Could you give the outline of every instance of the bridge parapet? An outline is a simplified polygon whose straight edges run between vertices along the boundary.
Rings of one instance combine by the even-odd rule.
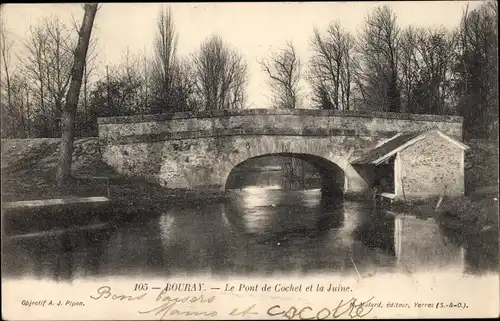
[[[337,111],[304,109],[290,110],[258,109],[247,109],[231,111],[218,110],[214,111],[188,112],[165,114],[111,117],[98,119],[100,137],[118,144],[125,144],[133,142],[147,142],[168,140],[189,139],[218,136],[265,135],[296,136],[314,136],[318,137],[335,136],[366,136],[389,137],[397,133],[420,131],[438,127],[442,131],[461,140],[463,117],[372,112]]]

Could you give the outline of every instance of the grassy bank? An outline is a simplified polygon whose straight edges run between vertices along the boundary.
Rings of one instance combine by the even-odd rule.
[[[466,238],[476,236],[482,233],[496,231],[498,234],[499,220],[498,186],[491,186],[479,190],[465,197],[444,197],[438,208],[436,208],[440,197],[427,198],[429,199],[413,202],[406,202],[402,201],[394,203],[391,209],[398,212],[409,213],[418,217],[425,218],[431,217],[436,219],[444,228],[459,234]]]
[[[119,207],[127,211],[144,210],[161,210],[173,206],[177,207],[182,206],[194,206],[208,203],[225,201],[227,198],[227,192],[218,190],[206,190],[200,191],[181,189],[171,189],[163,187],[158,184],[152,183],[139,178],[120,178],[116,177],[110,181],[109,196],[116,207]]]
[[[140,178],[130,177],[125,177],[103,162],[101,157],[98,138],[84,138],[75,140],[74,147],[72,170],[74,178],[70,183],[62,188],[58,187],[55,180],[59,150],[59,139],[49,138],[45,139],[34,139],[2,140],[2,202],[25,200],[56,198],[68,196],[100,196],[107,195],[112,201],[114,206],[128,210],[151,209],[168,206],[193,204],[224,200],[227,195],[222,191],[192,191],[180,189],[168,189]]]
[[[447,200],[438,211],[438,219],[449,228],[460,228],[467,234],[475,234],[490,230],[498,230],[499,218],[498,213],[498,194],[494,198],[490,195],[479,198],[468,197],[454,198]]]

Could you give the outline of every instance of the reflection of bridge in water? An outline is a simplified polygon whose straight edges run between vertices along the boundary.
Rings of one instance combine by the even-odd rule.
[[[310,272],[356,274],[356,269],[362,276],[374,273],[392,271],[427,271],[437,268],[462,272],[464,269],[473,272],[496,268],[497,260],[482,248],[470,243],[456,244],[442,231],[433,219],[423,220],[411,216],[389,215],[372,208],[371,204],[352,202],[331,203],[329,198],[322,198],[320,190],[292,191],[253,188],[231,193],[231,201],[178,208],[167,208],[161,213],[142,213],[123,220],[76,230],[66,229],[59,233],[40,233],[6,238],[3,244],[4,275],[28,276],[70,279],[112,275],[158,275],[163,277],[174,274],[203,273],[226,275],[238,275],[276,273],[303,273]]]
[[[360,247],[361,244],[379,253],[386,261],[385,265],[401,270],[407,271],[424,269],[447,268],[462,270],[465,264],[464,247],[448,240],[435,219],[420,219],[414,216],[401,214],[396,215],[374,208],[369,204],[350,202],[332,203],[330,198],[317,202],[317,198],[310,197],[320,192],[316,190],[288,192],[271,189],[248,188],[240,192],[233,192],[234,201],[224,205],[223,216],[229,226],[241,235],[245,235],[248,242],[253,243],[289,246],[304,239],[322,244],[327,255],[338,255],[345,258],[348,252],[363,270],[363,261],[371,261],[363,257],[365,254],[374,258],[372,253],[365,252],[366,248]],[[278,205],[280,196],[285,197],[287,201]],[[346,247],[339,253],[335,254],[341,245]]]

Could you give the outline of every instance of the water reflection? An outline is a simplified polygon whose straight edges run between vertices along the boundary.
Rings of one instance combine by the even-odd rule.
[[[470,235],[459,230],[440,225],[440,234],[447,243],[450,243],[463,248],[463,252],[465,265],[465,273],[479,274],[492,271],[497,271],[499,259],[498,234],[494,229],[483,231],[479,233]]]
[[[440,232],[439,225],[433,218],[424,219],[419,219],[414,216],[407,215],[407,216],[400,215],[395,218],[395,254],[399,265],[406,270],[414,270],[420,266],[424,266],[429,269],[448,267],[461,267],[464,263],[463,249],[461,246],[447,242]]]
[[[439,224],[432,218],[422,219],[412,215],[394,213],[374,208],[367,212],[362,221],[358,226],[355,233],[362,243],[371,248],[393,255],[395,259],[395,268],[409,272],[421,269],[431,270],[437,268],[461,268],[464,264],[464,252],[463,247],[459,244],[448,242],[442,233]]]
[[[232,192],[231,202],[224,204],[223,209],[223,215],[239,233],[255,237],[259,236],[283,238],[283,240],[295,237],[314,237],[323,232],[340,226],[343,219],[342,202],[327,201],[321,198],[321,193],[319,189],[294,191],[285,191],[280,189],[247,187],[241,191]]]
[[[92,224],[83,229],[64,229],[47,232],[34,233],[14,236],[3,240],[3,247],[2,256],[4,273],[15,276],[30,275],[36,278],[49,277],[58,280],[67,280],[79,277],[95,276],[101,273],[103,255],[109,243],[111,233],[105,224]]]
[[[99,275],[121,275],[134,276],[207,273],[228,275],[275,274],[290,272],[304,273],[325,271],[363,276],[383,271],[411,271],[454,268],[473,273],[496,268],[496,262],[490,259],[493,251],[472,243],[456,242],[432,219],[423,220],[413,216],[387,212],[365,203],[341,201],[323,198],[319,190],[286,191],[270,188],[249,188],[231,193],[231,202],[167,209],[160,213],[139,213],[129,218],[107,223],[87,225],[77,229],[62,228],[55,232],[40,232],[4,238],[3,243],[4,274],[15,276],[27,275],[64,280]]]

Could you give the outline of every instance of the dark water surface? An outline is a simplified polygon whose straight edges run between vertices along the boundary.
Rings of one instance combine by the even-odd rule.
[[[144,213],[123,221],[98,222],[75,229],[66,228],[40,233],[7,233],[2,242],[3,275],[16,277],[27,276],[65,280],[91,276],[159,276],[206,273],[226,275],[263,275],[287,273],[315,273],[320,272],[367,275],[383,271],[425,271],[437,269],[451,269],[466,273],[481,273],[498,267],[498,249],[494,251],[483,242],[459,242],[433,219],[419,219],[413,216],[387,212],[363,203],[346,201],[338,202],[322,199],[320,190],[296,191],[285,191],[269,188],[248,187],[231,193],[231,201],[198,207],[170,208],[159,214]]]

